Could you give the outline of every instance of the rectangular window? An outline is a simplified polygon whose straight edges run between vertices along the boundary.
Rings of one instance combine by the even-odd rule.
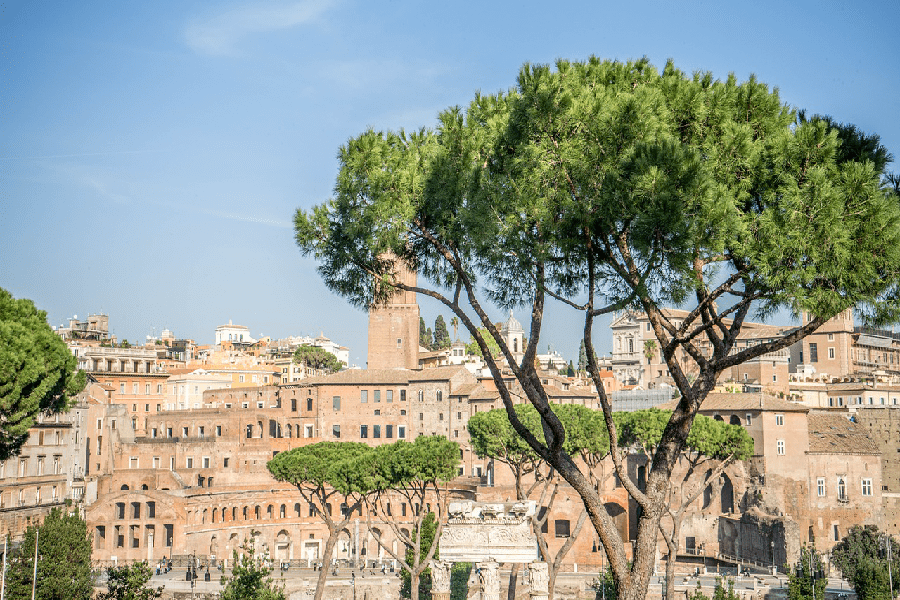
[[[817,494],[819,497],[823,497],[826,495],[825,486],[825,478],[817,478]]]
[[[162,384],[157,384],[157,388],[156,392],[157,394],[161,394],[162,392]],[[158,408],[157,409],[158,411]]]
[[[188,433],[189,433],[188,427],[183,427],[182,430],[182,437],[188,437]]]
[[[130,463],[129,468],[133,469],[137,469],[138,467],[138,457],[130,457]]]
[[[400,400],[401,402],[405,402],[406,400],[406,391],[405,389],[401,389],[400,392]]]
[[[146,384],[145,385],[145,395],[149,395],[150,393],[150,384],[148,383]]]
[[[745,426],[750,426],[752,423],[752,415],[748,413],[749,414],[745,414]]]
[[[833,347],[829,347],[828,350],[828,355],[829,359],[834,359],[835,357],[835,352]]]
[[[778,426],[783,426],[784,424],[784,416],[780,414],[776,414],[775,417],[775,424]]]
[[[340,425],[333,425],[332,434],[334,438],[340,438]]]
[[[311,425],[305,425],[304,428],[304,437],[307,438],[312,438],[313,436],[313,426]]]
[[[313,402],[312,398],[308,398],[307,401],[307,411],[312,411],[313,409]]]
[[[245,377],[242,373],[240,376],[239,374],[239,382],[242,383],[245,381]]]
[[[833,533],[834,541],[840,541],[839,530],[839,526],[835,523],[833,526]]]
[[[814,363],[818,362],[817,353],[817,343],[810,343],[809,345],[810,363]]]
[[[193,468],[193,458],[191,457],[187,457],[186,460],[186,468],[190,469]]]
[[[120,394],[125,394],[125,384],[126,383],[122,382],[120,384]]]
[[[224,459],[223,457],[223,468],[227,468],[229,465],[229,457],[225,457]]]
[[[570,537],[570,524],[569,520],[563,520],[559,519],[555,521],[555,537]]]
[[[778,440],[776,441],[777,453],[779,455],[785,455],[785,441],[783,440]]]
[[[366,390],[361,390],[360,393],[360,402],[363,403],[367,403],[368,399],[368,391]]]
[[[221,437],[222,433],[222,427],[219,425],[217,425],[216,428],[216,435],[217,437]]]
[[[872,479],[870,478],[863,478],[862,481],[862,496],[872,496],[873,492]]]
[[[386,390],[385,394],[386,398],[385,399],[387,403],[392,403],[393,399],[393,390]]]
[[[208,457],[203,457],[202,461],[203,467],[203,468],[207,469],[210,468],[210,458]]]
[[[381,402],[381,391],[379,390],[374,390],[373,393],[373,400],[376,404]]]
[[[339,396],[334,396],[333,399],[333,409],[335,412],[340,411],[341,405],[341,397]]]
[[[366,425],[360,425],[360,438],[367,438],[368,436],[368,426]]]
[[[153,457],[153,462],[152,462],[154,470],[155,469],[159,469],[160,467],[160,457]]]
[[[405,426],[398,426],[398,436],[397,434],[398,439],[405,439]]]
[[[390,439],[394,438],[393,437],[393,425],[386,425],[385,428],[385,438]]]
[[[379,439],[381,436],[381,426],[379,425],[374,425],[373,428],[373,438]]]

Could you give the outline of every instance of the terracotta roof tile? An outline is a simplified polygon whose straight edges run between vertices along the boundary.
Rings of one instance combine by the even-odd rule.
[[[849,454],[880,455],[880,451],[875,443],[859,424],[849,421],[846,415],[815,411],[811,411],[808,418],[809,436],[809,453],[830,454],[836,453]]]
[[[809,408],[800,404],[790,402],[766,395],[743,393],[732,394],[728,393],[710,393],[701,405],[700,412],[705,413],[719,410],[736,411],[766,411],[789,412],[808,412]],[[673,410],[678,401],[672,401],[658,406],[665,410]]]

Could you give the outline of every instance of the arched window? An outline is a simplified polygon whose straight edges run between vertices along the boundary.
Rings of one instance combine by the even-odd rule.
[[[741,421],[739,417],[736,415],[732,415],[729,420],[730,425],[741,425]]]
[[[263,434],[264,430],[263,429],[263,425],[262,421],[258,421],[259,437],[261,439],[263,438]]]
[[[267,518],[271,520],[273,517],[273,507],[272,505],[268,505],[266,510]]]
[[[283,504],[280,507],[279,518],[283,519],[286,518],[286,506],[287,505]]]
[[[254,510],[254,516],[255,520],[260,520],[261,510],[260,512],[260,507],[257,505]]]
[[[243,507],[243,520],[248,520],[248,507],[244,506],[246,507]]]
[[[846,491],[846,487],[844,478],[839,478],[838,483],[838,500],[847,500]]]
[[[237,517],[236,516],[236,507],[232,507],[232,511],[231,518],[232,521],[235,521]]]
[[[248,439],[252,438],[252,432],[253,428],[252,424],[248,424],[246,427],[246,438]]]
[[[300,503],[295,503],[294,508],[296,515],[296,517],[301,517],[301,507]]]
[[[513,351],[514,353],[518,353],[518,340],[519,339],[515,338],[513,340]]]
[[[128,485],[122,485],[120,489],[123,490],[128,490],[130,489]]]
[[[287,438],[291,438],[292,436],[292,426],[289,424],[287,424],[286,427],[286,436]]]

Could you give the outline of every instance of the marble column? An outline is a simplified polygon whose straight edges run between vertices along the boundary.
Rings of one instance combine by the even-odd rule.
[[[431,570],[432,586],[431,596],[433,600],[449,600],[451,588],[451,573],[452,563],[447,561],[431,560],[429,565]]]
[[[480,582],[482,587],[482,600],[500,600],[500,588],[499,565],[496,561],[490,560],[488,561],[476,563]]]
[[[528,565],[528,579],[531,589],[530,594],[531,600],[547,600],[549,595],[549,572],[548,563],[541,561],[534,561]]]

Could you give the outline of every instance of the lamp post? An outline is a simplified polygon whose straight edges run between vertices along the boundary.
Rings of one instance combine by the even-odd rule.
[[[893,600],[894,596],[893,592],[892,575],[892,541],[890,535],[886,534],[881,538],[885,545],[886,557],[888,562],[889,582],[889,586],[890,595]]]
[[[196,554],[194,551],[192,554],[191,561],[187,568],[186,580],[190,582],[191,588],[191,597],[193,600],[194,596],[195,582],[197,578],[196,567]]]
[[[772,573],[774,576],[777,572],[777,568],[775,560],[775,551],[774,540],[771,540],[770,543],[772,558],[772,566],[773,570]]]

